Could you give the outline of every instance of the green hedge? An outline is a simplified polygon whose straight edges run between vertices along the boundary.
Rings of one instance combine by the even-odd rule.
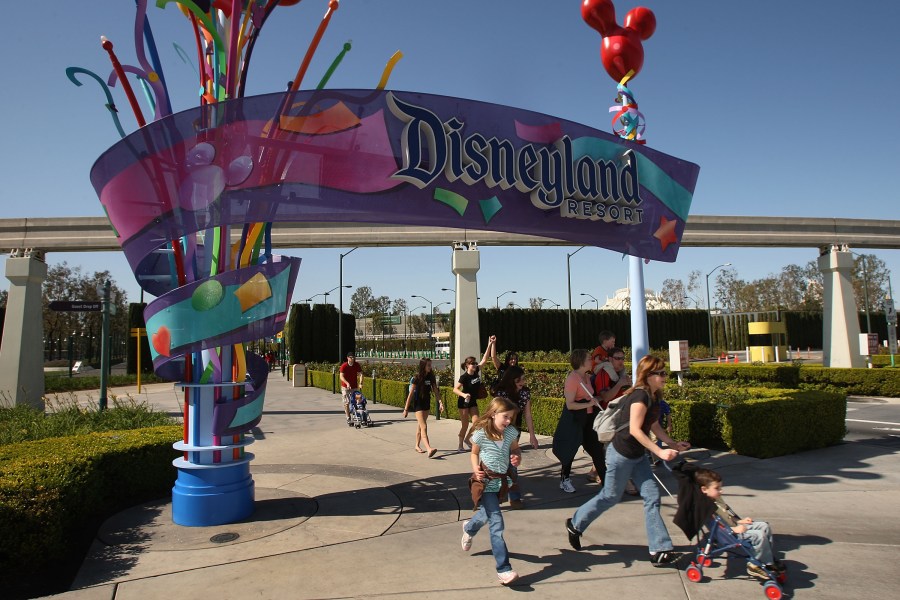
[[[797,366],[793,365],[731,364],[700,364],[692,364],[686,377],[688,381],[703,383],[725,381],[744,384],[760,384],[786,388],[797,388],[801,387],[841,392],[851,395],[858,395],[892,397],[900,397],[900,369],[834,368],[826,368],[814,365]]]
[[[839,369],[809,366],[800,369],[800,383],[806,386],[832,390],[838,390],[850,395],[858,395],[892,397],[900,397],[900,370],[894,369],[869,369],[865,368],[849,369]]]
[[[724,442],[733,451],[742,455],[760,458],[770,458],[823,447],[837,443],[843,438],[846,432],[846,395],[817,390],[801,391],[785,391],[782,396],[754,400],[733,406],[726,410],[722,433]]]
[[[0,446],[0,530],[4,539],[0,549],[0,584],[6,597],[29,597],[64,591],[75,574],[99,524],[118,510],[170,494],[176,474],[171,462],[176,455],[171,445],[182,437],[181,426],[163,426],[137,430],[108,432],[48,439]]]

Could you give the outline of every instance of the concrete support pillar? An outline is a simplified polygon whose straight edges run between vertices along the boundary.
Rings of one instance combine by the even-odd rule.
[[[11,283],[8,296],[5,322],[0,350],[0,405],[11,407],[24,404],[32,406],[40,410],[44,409],[43,399],[44,391],[43,357],[42,284],[46,277],[47,270],[42,251],[28,249],[24,251],[14,250],[6,262],[6,277]]]
[[[818,259],[818,267],[823,276],[823,366],[847,368],[854,367],[863,367],[865,363],[859,349],[859,324],[858,311],[851,282],[851,276],[854,264],[851,252],[845,247],[831,246],[823,249]]]
[[[480,267],[480,253],[475,242],[458,242],[454,244],[452,255],[452,271],[456,276],[455,294],[456,312],[454,327],[454,378],[452,385],[456,382],[461,374],[460,362],[467,356],[475,356],[480,360],[481,356],[478,311],[478,298],[476,274]]]

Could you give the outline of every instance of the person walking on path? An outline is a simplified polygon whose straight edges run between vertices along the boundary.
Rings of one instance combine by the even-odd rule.
[[[594,380],[594,395],[600,398],[601,408],[605,410],[610,401],[620,396],[624,390],[628,389],[632,383],[631,376],[625,369],[625,353],[621,348],[613,347],[609,349],[608,360],[601,363]],[[605,473],[605,460],[599,469],[592,468],[588,475],[588,480],[602,484],[602,478]],[[630,483],[625,492],[637,495],[637,490]],[[585,430],[585,435],[596,436],[596,432],[591,427],[590,431]]]
[[[492,362],[497,371],[496,379],[493,384],[492,389],[496,390],[499,383],[507,369],[512,366],[518,366],[519,360],[518,354],[513,351],[508,351],[503,362],[501,362],[497,357],[496,346],[496,342],[495,343],[491,355]]]
[[[362,369],[360,364],[355,361],[355,353],[351,351],[347,353],[345,362],[340,366],[339,371],[343,407],[348,425],[352,425],[349,409],[350,398],[354,392],[359,391],[362,379]]]
[[[510,483],[509,478],[512,469],[520,464],[521,454],[518,444],[518,432],[512,424],[517,410],[516,404],[507,399],[495,397],[483,416],[478,419],[472,439],[472,450],[470,455],[473,474],[469,485],[477,509],[471,518],[463,522],[462,549],[467,552],[471,549],[473,538],[486,523],[489,527],[491,548],[495,560],[498,579],[502,585],[509,585],[518,579],[518,575],[512,568],[509,561],[509,554],[504,538],[504,521],[500,507]]]
[[[519,366],[510,366],[505,372],[497,387],[497,396],[511,400],[516,404],[518,409],[515,420],[515,427],[521,434],[523,420],[526,425],[529,433],[529,441],[532,449],[539,449],[539,444],[534,429],[531,405],[531,391],[525,384],[525,371]],[[524,508],[517,469],[513,468],[516,473],[516,482],[509,490],[510,507],[516,509]]]
[[[439,412],[444,410],[442,399],[432,367],[432,362],[430,358],[420,359],[417,375],[413,378],[403,412],[403,417],[406,418],[411,406],[415,413],[417,424],[415,447],[416,452],[427,453],[429,459],[438,451],[430,445],[427,433],[427,421],[431,407],[431,396],[433,392],[439,403]],[[424,443],[424,449],[419,446]]]
[[[570,363],[573,370],[568,374],[564,386],[565,403],[553,437],[553,453],[561,462],[560,489],[567,493],[575,493],[575,488],[570,478],[571,468],[579,447],[583,447],[592,459],[595,469],[602,473],[603,457],[603,448],[592,428],[593,420],[600,406],[590,386],[590,377],[592,362],[589,352],[585,349],[575,349],[570,356]]]
[[[666,461],[674,460],[680,452],[690,448],[690,444],[683,441],[674,441],[659,424],[659,404],[667,376],[664,361],[651,355],[643,357],[638,366],[636,384],[620,402],[615,436],[607,448],[606,459],[607,469],[603,487],[597,495],[578,508],[572,518],[565,520],[569,544],[576,550],[581,550],[581,537],[590,524],[622,498],[627,480],[632,479],[639,490],[644,502],[644,515],[651,562],[656,567],[674,563],[680,556],[673,551],[673,544],[660,514],[660,493],[652,475],[648,452]],[[651,430],[669,447],[661,448],[652,442],[648,434]]]
[[[481,369],[486,363],[494,347],[496,336],[489,336],[488,346],[480,363],[474,356],[467,357],[462,364],[463,371],[452,392],[458,396],[458,407],[460,422],[458,453],[465,451],[464,444],[471,447],[471,436],[474,430],[474,424],[479,416],[479,408],[476,400],[488,397],[482,376]]]

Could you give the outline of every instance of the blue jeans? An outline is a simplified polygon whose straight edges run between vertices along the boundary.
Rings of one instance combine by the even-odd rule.
[[[745,533],[737,534],[738,539],[747,539],[751,544],[755,558],[764,564],[772,564],[774,561],[774,548],[771,530],[770,526],[765,521],[755,521],[752,523],[744,525],[747,530]]]
[[[652,476],[649,460],[646,454],[634,459],[627,458],[618,453],[610,442],[607,449],[606,456],[607,471],[601,491],[594,497],[578,508],[572,520],[575,529],[583,533],[591,523],[607,510],[619,502],[624,492],[627,483],[630,478],[639,490],[644,504],[644,517],[650,553],[673,550],[673,544],[660,514],[660,499],[659,490]]]
[[[508,551],[503,537],[504,523],[497,492],[484,492],[478,509],[471,518],[465,527],[465,531],[470,535],[474,536],[487,523],[489,527],[491,547],[496,563],[496,569],[499,574],[512,570],[509,560]]]

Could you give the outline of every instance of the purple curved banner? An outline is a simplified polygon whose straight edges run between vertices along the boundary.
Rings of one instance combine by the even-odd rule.
[[[220,226],[273,222],[344,222],[439,226],[522,233],[602,247],[651,260],[675,261],[700,167],[592,128],[530,111],[462,99],[408,92],[372,90],[319,90],[242,98],[185,111],[150,123],[110,148],[94,165],[90,177],[141,286],[156,294],[172,287],[154,274],[169,272],[169,258],[158,252],[171,240]]]

